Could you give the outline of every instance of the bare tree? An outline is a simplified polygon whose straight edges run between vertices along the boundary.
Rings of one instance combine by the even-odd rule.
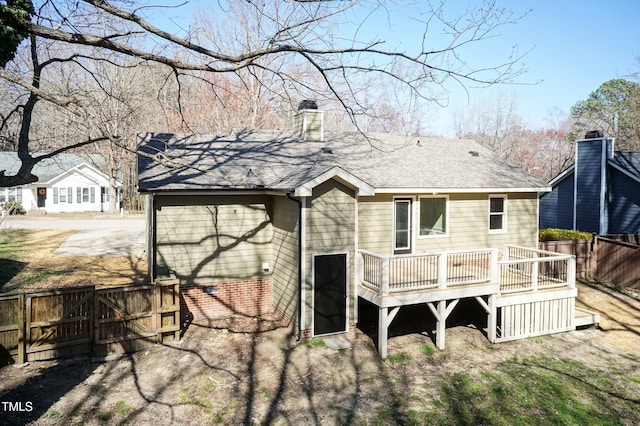
[[[477,102],[466,111],[459,110],[454,118],[456,136],[460,138],[470,138],[475,140],[498,154],[505,159],[510,159],[513,151],[519,144],[525,128],[521,118],[518,114],[516,94],[500,92],[495,97]]]
[[[302,98],[333,99],[343,108],[357,127],[357,115],[366,112],[369,106],[363,98],[359,82],[364,76],[382,88],[388,80],[402,85],[410,99],[433,100],[429,87],[438,86],[451,79],[464,85],[471,83],[489,85],[511,81],[523,71],[517,50],[510,52],[502,63],[473,67],[462,57],[462,51],[494,35],[501,26],[516,22],[523,16],[497,6],[494,0],[485,0],[481,6],[470,9],[462,16],[447,17],[445,3],[421,5],[414,15],[422,27],[422,42],[415,51],[400,50],[395,46],[387,46],[383,39],[362,37],[358,25],[351,24],[352,34],[342,28],[354,12],[382,10],[386,6],[374,0],[350,1],[218,1],[212,5],[221,19],[220,26],[225,30],[208,39],[196,25],[180,36],[151,24],[150,18],[162,7],[143,5],[131,0],[49,0],[34,8],[30,0],[15,0],[0,4],[0,17],[2,41],[14,47],[26,36],[29,43],[33,65],[29,71],[9,63],[14,56],[10,49],[2,51],[1,63],[0,78],[28,93],[28,99],[19,107],[21,124],[16,145],[22,168],[15,176],[0,175],[0,186],[12,186],[38,181],[31,171],[37,162],[63,151],[104,140],[128,149],[118,134],[87,135],[67,141],[67,145],[40,155],[33,155],[31,136],[35,105],[42,101],[59,111],[81,118],[90,117],[89,100],[71,83],[65,93],[53,85],[44,84],[43,68],[54,62],[73,64],[74,73],[88,74],[92,79],[101,80],[89,56],[63,53],[89,47],[101,52],[94,60],[100,61],[112,54],[122,55],[143,63],[154,63],[166,67],[167,81],[156,88],[159,99],[170,85],[176,90],[169,97],[177,103],[166,108],[184,118],[184,98],[185,84],[196,79],[208,81],[217,98],[224,102],[224,88],[217,87],[214,76],[228,75],[227,81],[256,84],[264,91],[264,99],[275,99],[282,104]],[[251,37],[221,37],[223,32],[234,34],[234,29],[243,25],[251,28]],[[38,59],[38,45],[45,43],[51,53],[41,64]],[[446,34],[437,45],[430,45],[433,33]],[[340,32],[335,31],[337,24],[343,24]],[[105,133],[115,130],[106,126]],[[100,86],[108,92],[104,81]]]

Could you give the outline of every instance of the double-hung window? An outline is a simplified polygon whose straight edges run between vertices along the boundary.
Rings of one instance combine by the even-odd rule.
[[[489,198],[489,233],[503,233],[507,231],[507,199],[506,195],[491,195]]]
[[[448,225],[447,196],[435,196],[431,197],[420,197],[420,236],[443,236],[448,234]]]

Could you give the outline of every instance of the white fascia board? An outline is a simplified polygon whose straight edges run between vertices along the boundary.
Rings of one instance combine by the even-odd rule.
[[[385,188],[377,188],[376,193],[410,194],[434,194],[457,193],[515,193],[532,192],[536,193],[543,192],[549,192],[553,189],[549,186],[543,187],[534,187],[512,188],[502,188],[498,187],[494,188],[436,188],[422,187],[400,188],[393,187]]]
[[[358,196],[372,196],[376,194],[376,189],[367,183],[341,168],[336,166],[298,187],[294,191],[294,195],[298,197],[305,196],[311,196],[314,188],[323,183],[331,179],[334,179],[356,190]]]
[[[573,172],[575,168],[575,164],[569,167],[562,172],[550,181],[548,185],[553,186],[557,183],[566,178],[569,174],[573,173]]]
[[[286,192],[263,190],[190,190],[168,189],[166,190],[148,190],[138,191],[142,194],[152,194],[156,196],[228,196],[251,195],[276,195],[285,196]]]
[[[90,169],[93,173],[104,179],[108,185],[109,180],[108,176],[104,173],[99,170],[86,162],[83,162],[79,164],[66,171],[65,171],[51,179],[48,181],[42,183],[46,184],[51,185],[56,182],[73,173],[76,172],[83,175],[91,180],[95,183],[99,185],[100,183],[94,178],[88,174],[81,171],[81,167],[86,167]],[[122,186],[118,181],[116,186]]]
[[[619,171],[637,182],[640,183],[640,177],[637,176],[625,169],[616,164],[609,160],[608,165]]]

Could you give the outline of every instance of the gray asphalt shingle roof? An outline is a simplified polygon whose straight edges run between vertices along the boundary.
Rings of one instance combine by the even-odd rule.
[[[472,140],[431,138],[427,137],[404,137],[386,134],[370,134],[367,141],[360,133],[324,132],[325,141],[304,141],[287,131],[258,131],[249,130],[238,132],[232,136],[221,137],[197,135],[184,136],[169,134],[147,134],[140,144],[141,151],[156,158],[138,156],[139,190],[144,191],[243,189],[261,188],[288,191],[292,190],[337,166],[377,189],[394,188],[421,188],[425,190],[446,189],[462,190],[469,189],[509,189],[546,190],[547,186],[544,182],[501,160],[493,153]]]
[[[32,173],[39,178],[39,182],[47,182],[83,163],[89,163],[81,157],[73,154],[62,153],[51,158],[40,161],[34,167]],[[0,152],[0,170],[5,170],[5,175],[13,175],[19,171],[21,163],[16,152]],[[104,163],[104,161],[96,158],[93,159],[99,163]],[[40,154],[33,154],[34,158]]]
[[[628,152],[616,151],[614,154],[614,158],[608,161],[618,166],[633,175],[640,181],[640,152]]]

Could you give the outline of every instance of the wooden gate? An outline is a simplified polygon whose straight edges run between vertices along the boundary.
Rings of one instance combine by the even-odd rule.
[[[86,354],[90,353],[93,336],[93,315],[92,304],[94,292],[94,287],[59,289],[25,294],[26,332],[26,357],[27,361],[50,359],[65,356]]]
[[[179,315],[179,286],[174,278],[173,280],[159,281],[154,285],[110,288],[97,290],[95,298],[95,309],[96,323],[94,356],[101,357],[117,356],[123,353],[138,351],[168,339],[178,339],[180,330]]]
[[[0,367],[17,362],[21,362],[24,357],[24,340],[23,315],[24,298],[22,294],[15,294],[11,295],[0,295]]]

